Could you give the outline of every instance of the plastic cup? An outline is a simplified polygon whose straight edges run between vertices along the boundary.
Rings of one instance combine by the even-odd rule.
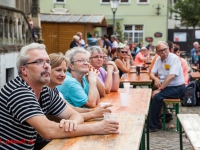
[[[105,120],[110,120],[117,121],[118,114],[116,113],[105,113],[104,115],[103,113],[104,119]]]
[[[106,105],[110,105],[112,103],[108,102],[103,102],[99,103],[100,107],[104,107]]]
[[[124,85],[124,86],[125,91],[128,95],[130,91],[130,85]]]
[[[123,107],[127,107],[128,105],[129,94],[127,93],[120,93],[120,99],[122,108]]]
[[[124,87],[128,85],[130,88],[130,82],[123,82],[123,85]]]

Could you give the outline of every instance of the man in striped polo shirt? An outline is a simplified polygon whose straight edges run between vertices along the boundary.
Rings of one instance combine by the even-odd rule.
[[[14,79],[10,81],[1,89],[0,94],[0,149],[33,149],[37,134],[37,133],[44,138],[50,140],[56,138],[61,138],[77,136],[96,134],[101,134],[118,133],[118,122],[112,121],[103,121],[93,124],[83,124],[83,119],[81,115],[77,112],[71,108],[66,106],[66,103],[56,94],[49,87],[45,86],[50,80],[50,60],[43,44],[33,43],[23,47],[20,52],[17,58],[17,67],[19,76]],[[58,123],[48,120],[46,117],[47,114],[56,116],[61,119],[62,119],[60,123]]]

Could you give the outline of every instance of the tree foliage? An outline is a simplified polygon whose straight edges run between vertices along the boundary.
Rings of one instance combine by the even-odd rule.
[[[178,14],[179,19],[177,20],[180,20],[182,25],[183,24],[187,26],[185,27],[193,27],[192,35],[188,35],[188,41],[189,43],[188,48],[190,48],[192,47],[192,43],[195,39],[194,32],[195,34],[195,27],[200,25],[200,0],[177,0],[173,8],[169,8],[170,12]]]
[[[117,23],[116,30],[116,34],[117,36],[120,40],[122,43],[124,41],[123,36],[123,30],[122,32],[121,27],[119,23]]]
[[[180,19],[182,24],[184,24],[189,27],[190,26],[192,26],[194,28],[199,24],[200,18],[200,0],[177,0],[173,8],[169,8],[170,10],[170,12],[179,14]]]

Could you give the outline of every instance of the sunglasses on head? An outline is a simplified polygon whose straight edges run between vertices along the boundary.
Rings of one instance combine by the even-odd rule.
[[[129,53],[126,51],[121,51],[121,53],[125,54]]]

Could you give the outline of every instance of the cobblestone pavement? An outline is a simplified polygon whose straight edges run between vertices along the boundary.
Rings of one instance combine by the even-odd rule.
[[[166,131],[160,130],[159,131],[150,133],[150,150],[180,150],[179,136],[179,132],[176,131],[171,129],[167,129]],[[200,116],[200,106],[192,107],[184,107],[180,106],[180,114],[199,114]],[[186,137],[184,133],[183,136],[183,150],[193,150],[193,149],[188,139]],[[169,124],[177,125],[176,124],[176,117],[173,113],[173,119]]]

